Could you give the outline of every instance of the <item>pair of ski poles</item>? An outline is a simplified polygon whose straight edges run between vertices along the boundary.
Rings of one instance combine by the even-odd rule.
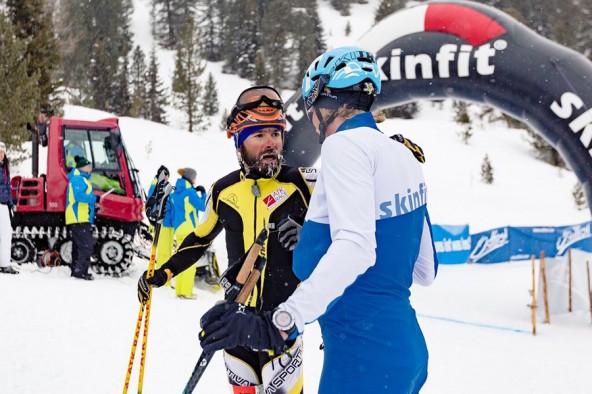
[[[228,291],[227,299],[239,303],[245,303],[260,277],[266,263],[265,253],[260,253],[263,249],[263,245],[268,236],[268,232],[265,227],[257,237],[254,243],[249,250],[233,285]],[[202,352],[195,366],[182,394],[192,394],[195,388],[210,362],[214,354],[210,353]]]
[[[234,283],[228,292],[227,298],[239,303],[245,303],[260,277],[266,263],[266,257],[261,252],[268,235],[267,229],[265,227],[260,233],[248,252]],[[142,322],[144,320],[144,326],[138,388],[137,394],[142,394],[145,359],[146,354],[151,304],[152,287],[150,287],[148,301],[141,304],[139,312],[123,390],[123,394],[127,394]],[[205,371],[215,353],[202,353],[182,394],[191,394]],[[153,276],[156,257],[156,249],[161,227],[161,220],[155,225],[155,234],[146,278]],[[157,216],[161,218],[161,213],[167,199],[173,188],[169,184],[160,203]]]
[[[138,315],[127,371],[123,390],[123,394],[127,394],[134,362],[136,350],[139,338],[142,321],[144,321],[144,325],[140,363],[139,379],[137,393],[142,394],[144,370],[146,355],[151,305],[152,286],[150,286],[148,301],[145,303],[141,303]],[[147,272],[147,278],[153,277],[156,258],[157,247],[162,221],[162,214],[168,198],[174,187],[169,184],[165,187],[163,196],[158,206],[158,220],[155,226],[155,231],[153,244],[151,250],[150,259]]]

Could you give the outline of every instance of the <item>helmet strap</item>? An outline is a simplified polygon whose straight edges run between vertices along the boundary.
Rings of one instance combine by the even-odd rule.
[[[330,116],[326,119],[324,119],[320,110],[317,106],[313,106],[313,108],[319,120],[319,143],[322,144],[326,138],[326,132],[328,125],[329,125],[334,121],[337,116],[337,110],[333,111]]]

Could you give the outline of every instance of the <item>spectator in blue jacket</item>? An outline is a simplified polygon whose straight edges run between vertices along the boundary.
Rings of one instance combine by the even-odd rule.
[[[73,243],[72,252],[72,276],[76,278],[87,280],[95,279],[89,271],[90,265],[90,258],[93,252],[95,241],[92,234],[92,226],[94,222],[95,212],[95,205],[97,202],[97,198],[93,193],[93,188],[89,178],[92,171],[91,163],[85,157],[75,156],[76,168],[72,169],[68,175],[69,181],[66,204],[66,225],[68,225],[71,231]]]
[[[192,233],[197,226],[199,221],[198,212],[205,210],[206,192],[204,187],[200,185],[194,188],[196,177],[196,171],[191,168],[182,168],[177,171],[181,177],[176,183],[175,190],[171,195],[170,200],[172,204],[173,214],[173,223],[177,244],[181,245],[186,236]],[[179,298],[193,299],[193,289],[196,271],[195,265],[176,276],[176,293]]]
[[[6,147],[4,143],[0,142],[0,273],[13,274],[20,273],[10,265],[12,236],[11,213],[13,203],[11,195],[10,181],[9,160],[6,154]]]

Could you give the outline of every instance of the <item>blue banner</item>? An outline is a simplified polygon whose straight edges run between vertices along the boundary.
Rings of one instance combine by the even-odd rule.
[[[588,222],[577,225],[560,227],[556,228],[556,235],[557,235],[555,244],[556,250],[556,255],[561,256],[565,254],[568,249],[576,249],[588,252],[592,252],[592,237],[591,228],[592,222]]]
[[[502,227],[471,235],[471,251],[469,257],[469,262],[490,263],[509,261],[510,254],[509,227]]]
[[[471,249],[471,238],[468,225],[432,225],[432,235],[437,254],[439,264],[461,264],[467,262]]]
[[[508,259],[502,261],[529,260],[533,254],[538,258],[541,251],[544,252],[546,257],[553,257],[557,254],[555,245],[557,237],[556,227],[509,227],[510,246]]]
[[[495,263],[529,259],[532,254],[539,258],[541,251],[548,257],[562,256],[570,249],[577,249],[592,253],[592,222],[587,222],[582,224],[558,227],[502,227],[471,235],[471,250],[468,261],[482,263]]]

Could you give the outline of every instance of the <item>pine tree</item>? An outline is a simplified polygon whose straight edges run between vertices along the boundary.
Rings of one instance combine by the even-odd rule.
[[[405,0],[381,0],[380,4],[375,12],[375,24],[379,22],[388,16],[405,7]]]
[[[468,144],[469,141],[473,134],[472,123],[468,113],[468,107],[466,102],[462,101],[454,101],[453,107],[455,111],[455,121],[461,125],[461,130],[459,131],[459,135],[464,144]]]
[[[269,71],[268,83],[279,89],[289,87],[286,74],[290,67],[290,61],[289,50],[287,47],[287,36],[285,33],[285,28],[289,23],[290,13],[286,11],[285,2],[281,0],[271,0],[266,3],[264,10],[264,18],[266,22],[261,24],[261,33],[262,37],[274,39],[266,39],[262,40],[262,45],[265,56],[264,57],[265,62]]]
[[[349,36],[351,33],[351,25],[349,19],[346,24],[345,30],[344,32],[346,36]]]
[[[92,105],[91,100],[90,67],[91,52],[93,45],[92,41],[91,26],[93,19],[92,3],[87,1],[69,0],[62,0],[60,4],[60,12],[55,14],[55,27],[58,38],[61,57],[68,60],[63,62],[63,71],[64,85],[71,96],[72,103],[80,105]]]
[[[481,178],[484,183],[488,184],[492,184],[494,181],[494,171],[488,155],[486,154],[481,165]]]
[[[145,56],[139,45],[134,50],[132,57],[132,64],[129,73],[129,78],[131,98],[131,102],[130,115],[133,117],[139,117],[144,115],[148,111],[144,111],[144,107],[146,102],[147,90],[147,70],[145,60]]]
[[[56,79],[56,70],[60,70],[61,60],[58,49],[58,43],[54,36],[53,22],[50,15],[44,10],[44,0],[7,0],[6,4],[9,16],[15,28],[15,32],[17,37],[27,42],[25,55],[29,58],[27,73],[30,77],[36,76],[40,94],[38,100],[39,109],[47,113],[59,113],[63,104],[54,94],[60,83]]]
[[[195,127],[199,126],[203,119],[203,114],[199,109],[200,97],[202,90],[202,84],[199,79],[205,68],[202,58],[200,40],[200,32],[193,20],[190,19],[181,33],[179,37],[179,42],[176,53],[175,68],[172,87],[177,99],[175,104],[184,111],[188,119],[188,128],[189,132],[193,132]]]
[[[224,111],[220,120],[220,124],[219,125],[220,129],[222,132],[226,131],[227,127],[227,120],[229,116],[229,113],[227,109],[224,109]]]
[[[294,41],[297,46],[296,72],[293,84],[293,88],[299,88],[302,81],[302,78],[311,62],[320,55],[326,51],[326,45],[324,39],[324,35],[318,12],[317,0],[298,0],[296,3],[302,11],[297,13],[294,19],[299,22],[293,26],[294,35],[299,38]]]
[[[243,78],[251,79],[254,77],[255,61],[258,49],[261,47],[260,40],[260,34],[262,11],[259,7],[260,3],[258,0],[234,0],[227,3],[225,12],[227,16],[224,21],[223,32],[223,57],[224,63],[223,72],[236,74]]]
[[[268,79],[269,77],[265,60],[265,56],[262,50],[259,50],[256,56],[254,72],[254,81],[256,85],[269,85]]]
[[[149,69],[146,77],[147,79],[145,84],[147,87],[145,103],[140,115],[152,121],[167,124],[166,115],[165,117],[166,112],[165,108],[168,104],[166,93],[158,74],[158,64],[156,58],[155,49],[153,48],[151,52]]]
[[[91,64],[91,72],[90,77],[92,89],[91,92],[91,102],[95,108],[102,110],[110,111],[112,107],[112,103],[109,101],[111,97],[111,81],[112,77],[115,73],[109,52],[104,40],[99,40],[94,46],[92,54],[93,58]]]
[[[128,75],[128,62],[127,57],[122,57],[118,69],[116,78],[111,88],[112,95],[110,100],[112,104],[111,107],[112,111],[119,116],[129,116],[132,105],[132,100],[129,92]]]
[[[164,48],[169,49],[173,49],[177,46],[181,31],[188,22],[189,18],[195,20],[195,15],[196,11],[195,4],[196,0],[153,0],[155,20],[154,21],[154,29],[159,44]]]
[[[222,28],[224,24],[225,13],[223,12],[226,4],[226,0],[204,0],[202,9],[200,9],[201,13],[200,22],[199,24],[203,33],[203,47],[204,57],[206,60],[215,62],[221,60],[222,41],[223,37]]]
[[[68,19],[64,22],[69,27],[70,31],[59,30],[60,42],[65,42],[68,53],[68,61],[64,65],[64,74],[67,85],[80,93],[81,102],[99,109],[111,111],[113,102],[118,100],[112,84],[123,84],[119,79],[120,59],[127,56],[131,49],[132,36],[130,29],[130,23],[131,13],[133,9],[131,0],[63,0],[63,6],[62,15]]]
[[[573,195],[575,205],[578,210],[583,210],[587,208],[587,203],[586,199],[585,194],[581,185],[578,181],[574,186],[572,190],[572,197]]]
[[[536,158],[545,162],[551,165],[561,168],[566,168],[566,165],[560,154],[548,143],[546,141],[542,136],[528,128],[526,131],[527,133],[527,140],[530,144],[533,152]]]
[[[390,119],[391,118],[413,119],[419,110],[418,106],[416,102],[412,102],[383,110],[385,116]]]
[[[26,55],[27,51],[27,43],[17,36],[10,21],[6,18],[4,14],[0,12],[0,92],[4,92],[0,96],[0,140],[6,144],[13,159],[15,154],[21,154],[26,151],[20,146],[25,142],[30,140],[30,132],[25,129],[26,122],[33,119],[38,108],[37,102],[40,96],[40,88],[37,82],[39,75],[35,72],[32,76],[28,76],[29,64],[29,59]]]
[[[154,13],[153,30],[156,33],[155,36],[159,43],[163,48],[170,49],[174,48],[177,42],[177,31],[176,26],[177,16],[174,10],[174,0],[153,0]]]
[[[342,16],[349,16],[350,14],[350,7],[352,0],[331,0],[330,2],[332,6],[333,6],[335,10],[339,11]]]
[[[213,73],[209,73],[203,90],[202,101],[203,112],[208,116],[214,115],[218,112],[219,108],[218,97],[218,93],[215,80],[212,74]]]

